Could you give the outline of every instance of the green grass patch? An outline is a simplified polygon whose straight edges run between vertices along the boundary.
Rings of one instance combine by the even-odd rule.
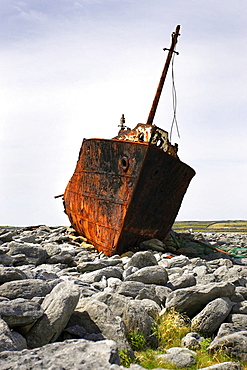
[[[155,357],[156,355],[165,353],[168,348],[181,346],[181,340],[185,335],[191,331],[190,320],[186,317],[172,310],[163,315],[159,320],[158,324],[155,330],[155,334],[157,335],[159,342],[159,348],[155,350],[148,348],[144,336],[136,331],[128,335],[129,342],[135,352],[135,358],[134,360],[129,357],[126,351],[121,351],[119,352],[121,363],[124,367],[129,367],[131,363],[136,363],[147,369],[161,368],[178,370],[179,368]],[[233,361],[239,362],[241,361],[228,357],[222,349],[214,353],[207,352],[207,349],[211,341],[210,337],[206,339],[200,343],[200,348],[196,350],[197,355],[195,357],[197,363],[186,368],[186,370],[196,370],[205,367],[224,362]],[[247,370],[247,363],[241,362],[242,370]]]
[[[137,331],[133,331],[127,335],[127,339],[130,345],[134,352],[135,351],[142,350],[146,345],[146,341],[145,336]]]

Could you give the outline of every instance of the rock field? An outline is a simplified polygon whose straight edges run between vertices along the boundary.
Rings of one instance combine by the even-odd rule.
[[[0,370],[15,369],[91,370],[100,369],[125,369],[120,363],[118,351],[125,350],[132,359],[134,354],[127,340],[127,334],[136,331],[143,333],[151,348],[158,348],[158,341],[152,329],[158,319],[166,310],[173,309],[187,315],[191,320],[192,332],[182,339],[181,347],[171,348],[158,355],[160,360],[168,361],[183,369],[195,362],[196,351],[202,338],[209,337],[213,338],[208,350],[213,351],[223,346],[226,353],[241,361],[247,361],[247,258],[237,258],[223,252],[214,250],[214,245],[220,248],[229,247],[247,248],[247,235],[236,233],[217,234],[185,232],[182,236],[172,232],[163,242],[155,239],[141,243],[140,250],[134,253],[130,251],[121,256],[108,257],[98,253],[83,237],[77,236],[70,227],[58,227],[38,226],[27,228],[0,228]],[[240,363],[236,361],[211,366],[203,369],[227,370],[241,369]],[[136,364],[131,364],[130,369],[139,370],[144,368]],[[205,247],[205,243],[211,247]]]

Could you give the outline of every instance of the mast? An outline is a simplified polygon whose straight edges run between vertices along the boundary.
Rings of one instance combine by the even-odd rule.
[[[169,50],[169,52],[166,61],[159,83],[153,102],[147,121],[148,126],[153,124],[153,120],[155,115],[158,104],[161,94],[164,83],[169,67],[173,52],[177,53],[174,50],[177,43],[177,41],[179,34],[180,29],[180,25],[177,25],[175,32],[172,33],[172,40],[171,44],[170,49],[163,48],[165,49],[162,50]]]

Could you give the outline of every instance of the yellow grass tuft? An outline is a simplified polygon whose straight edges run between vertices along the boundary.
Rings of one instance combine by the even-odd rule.
[[[181,340],[186,334],[190,332],[190,320],[185,316],[179,313],[172,309],[171,309],[162,316],[159,321],[157,329],[158,333],[159,345],[165,349],[177,346],[181,346]]]

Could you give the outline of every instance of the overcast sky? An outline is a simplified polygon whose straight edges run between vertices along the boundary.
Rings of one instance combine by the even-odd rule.
[[[182,26],[177,48],[179,53],[174,62],[175,81],[178,101],[177,114],[180,137],[173,131],[172,142],[178,142],[180,159],[195,169],[196,174],[186,194],[177,220],[192,220],[247,219],[247,169],[246,121],[247,111],[247,46],[247,9],[246,0],[22,0],[0,0],[0,225],[70,225],[64,212],[61,198],[55,200],[53,196],[62,194],[74,170],[83,138],[99,137],[110,138],[117,134],[120,117],[124,112],[127,125],[133,128],[138,123],[146,122],[166,56],[162,48],[170,46],[171,34],[178,23]],[[154,123],[169,132],[172,120],[172,90],[170,74],[166,82]]]

